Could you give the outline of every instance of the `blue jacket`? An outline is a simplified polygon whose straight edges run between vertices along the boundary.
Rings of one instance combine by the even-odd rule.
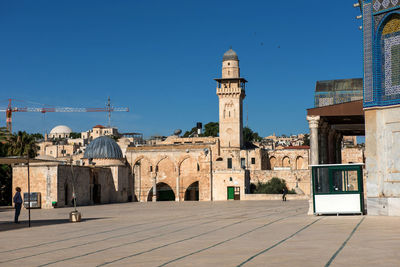
[[[14,196],[13,199],[14,203],[18,204],[22,204],[23,200],[22,202],[22,198],[20,192],[17,191]]]

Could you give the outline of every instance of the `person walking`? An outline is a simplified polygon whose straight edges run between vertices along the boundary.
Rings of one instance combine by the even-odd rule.
[[[287,189],[285,188],[283,188],[282,193],[282,201],[286,201],[286,199]]]
[[[22,202],[21,192],[21,188],[20,187],[16,187],[16,192],[13,198],[14,206],[15,204],[15,214],[14,221],[15,223],[19,223],[18,219],[19,217],[22,205],[23,200]]]

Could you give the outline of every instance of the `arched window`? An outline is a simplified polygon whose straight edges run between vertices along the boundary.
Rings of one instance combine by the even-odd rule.
[[[296,159],[296,169],[305,169],[304,162],[304,158],[302,156],[298,156]]]
[[[290,161],[289,157],[285,156],[282,160],[282,167],[290,167]]]
[[[276,159],[273,155],[271,158],[270,156],[270,164],[271,170],[275,169],[273,168],[276,167]]]
[[[384,101],[391,100],[396,95],[397,99],[400,95],[400,14],[393,14],[385,20],[385,21],[382,25],[379,35],[377,47],[380,52],[377,57],[377,78],[376,89],[381,98],[380,100]]]

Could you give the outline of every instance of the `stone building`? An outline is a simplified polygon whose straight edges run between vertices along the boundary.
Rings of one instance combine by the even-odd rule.
[[[215,79],[217,83],[216,91],[219,101],[219,137],[204,137],[182,138],[178,136],[172,136],[149,145],[126,148],[126,157],[133,169],[135,180],[134,190],[136,198],[140,201],[173,200],[179,201],[192,200],[213,200],[246,199],[246,194],[250,193],[251,184],[260,181],[265,182],[275,176],[286,180],[290,188],[300,188],[299,192],[309,192],[309,181],[305,177],[309,176],[308,165],[308,148],[299,149],[289,148],[281,152],[268,150],[254,144],[247,148],[243,142],[243,101],[246,95],[245,85],[248,81],[240,76],[239,60],[236,53],[231,49],[224,54],[222,62],[222,77]],[[271,159],[276,165],[271,169]],[[275,163],[276,158],[280,163]]]
[[[54,127],[50,132],[50,133],[48,137],[51,139],[62,139],[69,138],[72,131],[68,126],[62,125],[61,125]]]
[[[41,194],[41,207],[44,208],[71,206],[73,197],[73,190],[75,190],[77,205],[86,205],[106,203],[125,202],[133,199],[133,179],[130,168],[123,157],[121,150],[114,140],[107,137],[100,137],[93,140],[86,150],[83,158],[84,162],[84,166],[73,165],[58,161],[30,164],[30,175],[31,179],[30,188],[31,192],[37,192]],[[13,187],[20,186],[23,192],[27,192],[27,181],[28,169],[26,165],[13,165]],[[51,157],[41,155],[49,161]]]

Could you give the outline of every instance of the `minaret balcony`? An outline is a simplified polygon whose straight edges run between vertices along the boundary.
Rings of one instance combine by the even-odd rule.
[[[245,89],[244,89],[240,87],[228,88],[230,87],[220,87],[222,88],[217,88],[217,94],[220,95],[238,94],[245,93]]]

